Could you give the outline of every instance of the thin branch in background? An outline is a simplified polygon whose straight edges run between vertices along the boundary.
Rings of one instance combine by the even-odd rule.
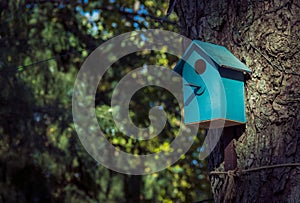
[[[151,14],[147,14],[135,12],[131,12],[127,11],[126,10],[121,8],[119,9],[115,9],[111,6],[106,6],[108,7],[99,7],[100,10],[115,12],[117,11],[118,12],[125,15],[135,16],[144,17],[142,18],[147,18],[147,17],[152,19],[158,22],[162,22],[174,25],[177,25],[177,22],[168,20],[164,18],[159,17]]]
[[[169,24],[175,25],[179,24],[177,22],[168,20],[164,18],[158,17],[154,15],[150,14],[140,14],[141,17],[148,17],[158,22],[168,23]]]
[[[168,20],[167,19],[170,15],[174,9],[174,8],[176,4],[177,0],[170,0],[169,3],[169,5],[166,16],[162,19]]]
[[[2,69],[0,69],[0,74],[1,72],[16,71],[21,71],[25,68],[27,68],[36,65],[53,60],[56,60],[62,57],[68,56],[79,53],[79,52],[86,51],[90,52],[91,51],[95,49],[97,47],[93,47],[93,48],[86,49],[82,49],[74,51],[71,51],[64,54],[56,55],[52,57],[38,61],[36,61],[32,63],[24,65],[18,65],[14,64],[6,65],[2,65],[5,67]]]

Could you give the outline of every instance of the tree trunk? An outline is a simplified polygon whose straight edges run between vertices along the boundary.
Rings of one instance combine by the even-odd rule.
[[[246,95],[246,104],[247,122],[245,132],[234,142],[237,156],[237,167],[242,170],[279,164],[300,162],[300,70],[300,4],[299,0],[289,1],[274,0],[270,1],[253,0],[178,0],[174,11],[178,14],[181,27],[181,34],[193,39],[197,39],[225,46],[236,56],[254,71],[245,83]],[[229,186],[224,184],[226,175],[210,175],[215,202],[299,202],[300,196],[300,167],[292,166],[285,166],[266,169],[259,169],[238,175],[235,179],[233,187],[235,191],[231,198],[224,198]],[[224,149],[220,143],[209,160],[212,170],[223,170],[223,160],[215,160],[216,157],[224,157],[215,153],[223,153]]]
[[[124,192],[126,203],[140,203],[141,201],[141,190],[140,192],[141,184],[141,180],[142,182],[141,176],[135,175],[130,176],[128,175],[124,175]]]

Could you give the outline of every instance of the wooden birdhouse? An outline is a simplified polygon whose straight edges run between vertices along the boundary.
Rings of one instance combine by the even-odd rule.
[[[251,70],[234,56],[231,52],[224,47],[213,44],[200,41],[194,40],[186,51],[183,57],[176,66],[174,70],[182,76],[182,84],[184,104],[184,120],[185,124],[199,124],[200,127],[205,128],[213,127],[216,128],[238,125],[246,123],[244,89],[244,74],[251,73]],[[213,125],[209,125],[213,122]]]

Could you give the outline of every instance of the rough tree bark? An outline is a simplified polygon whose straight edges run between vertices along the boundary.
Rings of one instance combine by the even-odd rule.
[[[247,122],[245,132],[235,142],[239,169],[247,169],[276,164],[300,162],[300,29],[300,0],[272,0],[268,1],[258,0],[178,0],[174,10],[179,17],[182,34],[192,39],[197,39],[225,46],[232,52],[253,71],[246,83],[246,104]],[[215,202],[299,202],[300,196],[300,167],[281,167],[277,168],[260,170],[243,174],[235,178],[235,194],[232,200],[224,199],[224,175],[211,175],[211,183]],[[211,170],[223,170],[222,155],[222,142],[209,159]]]

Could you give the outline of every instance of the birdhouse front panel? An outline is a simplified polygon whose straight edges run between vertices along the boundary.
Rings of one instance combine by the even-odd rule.
[[[185,53],[182,60],[177,65],[174,70],[182,76],[183,80],[182,80],[184,103],[184,122],[187,124],[199,124],[200,127],[209,128],[211,123],[216,128],[242,124],[246,122],[244,98],[244,71],[250,72],[252,70],[249,69],[236,58],[224,47],[194,40]]]
[[[218,67],[202,50],[195,46],[193,52],[189,53],[187,58],[185,58],[185,62],[183,66],[182,73],[184,79],[182,85],[183,83],[184,109],[184,122],[187,124],[192,124],[208,122],[215,119],[220,118],[224,118],[226,114],[226,101],[223,84],[220,75],[218,71]]]

